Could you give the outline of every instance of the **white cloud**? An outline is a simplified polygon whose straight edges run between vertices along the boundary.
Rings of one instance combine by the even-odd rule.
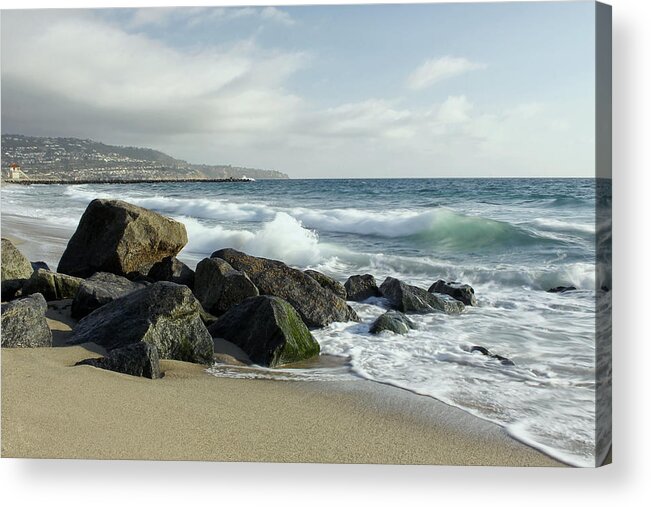
[[[470,113],[472,109],[472,105],[468,99],[464,96],[449,96],[441,106],[438,113],[439,120],[443,123],[462,123],[468,121],[470,118]]]
[[[407,85],[410,90],[420,90],[428,87],[442,80],[458,76],[467,72],[485,68],[485,65],[469,61],[468,59],[460,57],[445,56],[440,58],[432,59],[427,60],[409,75],[407,79]]]
[[[262,8],[254,7],[155,7],[134,9],[128,26],[132,28],[139,28],[149,26],[167,26],[171,23],[183,23],[190,27],[220,20],[226,21],[247,18],[256,18],[287,26],[295,25],[295,21],[289,13],[276,7],[266,7]]]

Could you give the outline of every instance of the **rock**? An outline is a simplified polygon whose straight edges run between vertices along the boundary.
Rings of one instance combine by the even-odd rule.
[[[159,355],[156,347],[146,342],[138,342],[124,347],[112,350],[107,356],[99,358],[89,358],[76,363],[76,366],[81,365],[88,365],[129,375],[156,379],[161,377]]]
[[[273,296],[259,296],[246,299],[240,304],[232,308],[208,329],[213,338],[224,339],[236,345],[244,351],[254,363],[265,366],[274,367],[303,360],[319,354],[321,348],[309,331],[300,316],[288,302]]]
[[[213,253],[211,258],[220,258],[228,262],[234,269],[245,272],[258,289],[261,295],[277,296],[289,302],[299,314],[308,327],[324,327],[335,321],[359,320],[353,309],[348,306],[344,300],[338,297],[329,290],[325,289],[315,280],[301,271],[290,267],[281,262],[247,255],[233,249],[224,249]]]
[[[187,233],[183,224],[154,212],[119,200],[95,199],[89,204],[65,250],[58,266],[58,272],[75,276],[86,278],[97,272],[107,272],[128,277],[147,274],[154,264],[168,257],[176,255],[187,243]]]
[[[370,332],[373,334],[378,334],[383,331],[390,331],[397,334],[407,334],[410,329],[416,329],[415,323],[404,314],[394,310],[388,310],[374,321],[370,328]]]
[[[219,316],[249,297],[259,296],[259,292],[257,288],[245,273],[236,270],[225,260],[218,258],[208,258],[202,260],[197,266],[194,294],[207,312]]]
[[[71,314],[73,318],[79,319],[85,316],[104,305],[135,291],[144,288],[143,284],[131,281],[126,278],[109,273],[99,272],[87,279],[82,281],[72,303]]]
[[[488,349],[482,346],[473,346],[469,348],[469,352],[479,352],[483,355],[490,357],[499,361],[502,365],[509,366],[513,366],[516,364],[512,360],[500,355],[491,353]]]
[[[153,281],[168,281],[187,286],[192,289],[194,286],[195,272],[186,265],[175,257],[166,257],[166,258],[154,264],[146,276]]]
[[[53,301],[74,298],[83,279],[59,273],[57,273],[44,269],[37,269],[25,283],[23,287],[23,295],[38,293],[42,294],[47,301]]]
[[[93,342],[110,351],[133,343],[146,342],[156,346],[160,359],[171,359],[206,364],[212,364],[214,346],[212,339],[200,318],[201,306],[188,287],[168,282],[156,282],[140,290],[135,291],[104,305],[82,319],[74,329],[68,343],[73,344]]]
[[[369,274],[364,274],[362,275],[354,275],[348,278],[348,279],[345,283],[345,289],[347,293],[347,299],[353,301],[362,301],[371,297],[377,297],[381,295],[377,286],[375,278]]]
[[[31,276],[33,269],[29,261],[13,244],[8,238],[1,238],[1,265],[0,269],[1,287],[1,296],[2,300],[9,300],[14,298],[22,287],[25,281]]]
[[[42,261],[33,261],[35,262],[30,262],[30,263],[32,267],[33,271],[35,271],[39,269],[44,269],[48,271],[51,271],[49,267],[46,262]]]
[[[437,311],[442,311],[448,314],[457,314],[462,312],[465,307],[462,303],[445,294],[437,294],[431,293],[421,288],[410,285],[391,277],[387,277],[379,289],[381,294],[398,310],[402,312],[425,313]]]
[[[47,304],[43,295],[39,293],[7,303],[1,305],[1,347],[20,348],[47,347],[52,346],[52,333],[48,326],[45,315]]]
[[[475,295],[474,289],[469,285],[456,282],[447,282],[443,280],[437,280],[428,290],[428,292],[446,294],[463,303],[467,306],[477,306],[477,301]]]
[[[547,290],[547,292],[552,293],[564,293],[568,291],[578,290],[573,286],[558,286]]]
[[[315,270],[308,269],[303,271],[306,274],[315,280],[324,288],[329,290],[339,297],[345,300],[347,297],[347,293],[345,288],[343,284],[332,278],[322,273]]]

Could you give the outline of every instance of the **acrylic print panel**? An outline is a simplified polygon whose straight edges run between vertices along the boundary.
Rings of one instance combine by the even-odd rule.
[[[588,2],[452,4],[6,11],[2,13],[2,453],[4,457],[597,467],[610,461],[611,212],[610,129],[610,7]]]

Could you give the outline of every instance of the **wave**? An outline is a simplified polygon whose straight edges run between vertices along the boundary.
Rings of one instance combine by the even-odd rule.
[[[223,223],[236,222],[262,223],[272,221],[280,213],[284,213],[301,222],[304,227],[320,232],[395,239],[400,238],[433,248],[455,250],[472,250],[480,248],[504,248],[557,242],[563,240],[544,233],[548,230],[587,233],[591,231],[578,224],[569,225],[559,222],[541,220],[535,223],[540,226],[540,231],[527,229],[511,223],[484,217],[464,214],[445,208],[438,208],[422,211],[399,209],[379,211],[353,208],[334,209],[276,208],[260,203],[246,203],[214,198],[186,198],[163,196],[151,196],[135,193],[123,197],[135,204],[167,214],[219,221]],[[118,196],[91,191],[82,187],[69,187],[65,192],[69,197],[86,202],[95,197],[113,198]]]
[[[568,222],[556,219],[546,218],[539,218],[532,221],[532,223],[537,229],[545,231],[567,233],[577,233],[583,235],[594,235],[596,231],[595,223],[586,223]]]
[[[188,244],[184,252],[198,254],[205,256],[221,248],[234,248],[252,255],[276,259],[294,265],[304,266],[318,262],[322,255],[316,233],[302,227],[301,223],[285,213],[277,213],[273,220],[265,224],[263,228],[257,231],[237,230],[230,230],[218,225],[213,226],[204,224],[191,217],[182,217],[181,221],[185,224],[188,234]]]

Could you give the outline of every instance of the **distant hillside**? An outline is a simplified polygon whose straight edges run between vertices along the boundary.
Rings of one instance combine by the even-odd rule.
[[[165,180],[174,179],[239,178],[245,176],[258,179],[276,179],[289,178],[286,174],[277,171],[222,165],[198,165],[174,158],[162,152],[147,148],[112,146],[90,140],[67,138],[34,137],[19,135],[3,134],[1,138],[2,144],[2,166],[3,170],[13,163],[17,163],[30,179],[67,180],[82,180],[158,179]]]

